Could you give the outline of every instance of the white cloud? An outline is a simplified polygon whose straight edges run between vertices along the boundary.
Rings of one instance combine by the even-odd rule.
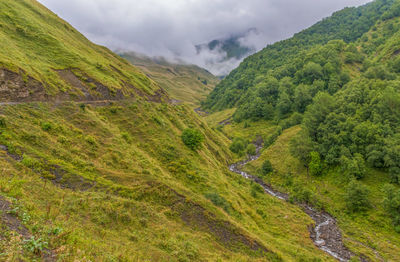
[[[232,34],[243,32],[250,28],[257,28],[262,34],[254,34],[241,41],[245,44],[254,47],[258,50],[271,43],[288,37],[336,11],[346,6],[352,6],[369,2],[369,0],[230,0],[71,0],[67,1],[53,0],[38,0],[66,20],[96,43],[108,46],[112,49],[121,49],[139,52],[152,56],[164,56],[170,59],[177,57],[207,68],[207,59],[218,59],[218,54],[207,54],[197,55],[195,45]],[[237,66],[238,61],[229,61],[234,63],[225,70],[231,70],[233,66]],[[220,70],[208,67],[215,73]]]

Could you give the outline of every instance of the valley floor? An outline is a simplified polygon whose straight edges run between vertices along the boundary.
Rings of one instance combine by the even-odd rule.
[[[244,166],[243,170],[248,173],[260,175],[260,169],[264,161],[268,159],[272,164],[274,172],[263,178],[263,183],[292,196],[289,200],[294,201],[305,196],[315,207],[325,210],[334,216],[337,220],[338,225],[342,232],[344,244],[355,254],[369,261],[396,261],[400,259],[400,235],[395,231],[391,220],[383,209],[382,203],[384,196],[383,189],[384,185],[390,182],[389,175],[373,169],[368,169],[368,175],[361,181],[368,186],[373,208],[365,212],[352,214],[348,212],[344,201],[346,185],[348,181],[338,169],[330,169],[321,177],[311,177],[297,159],[291,156],[289,145],[290,140],[302,129],[298,126],[285,130],[270,147],[262,149],[260,157]],[[265,140],[274,133],[275,128],[274,123],[270,122],[240,123],[242,124],[232,123],[224,126],[220,124],[224,119],[228,119],[233,110],[227,110],[206,117],[209,124],[216,127],[229,137],[242,137],[253,141],[260,134]]]

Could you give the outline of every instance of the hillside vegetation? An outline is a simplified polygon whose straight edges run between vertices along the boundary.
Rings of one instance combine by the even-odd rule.
[[[127,61],[114,54],[106,48],[93,44],[67,23],[35,1],[21,1],[5,0],[0,2],[0,52],[1,82],[14,81],[17,75],[2,71],[6,69],[19,75],[21,79],[14,89],[10,87],[0,89],[1,100],[40,100],[47,99],[61,95],[63,99],[85,99],[91,97],[103,98],[107,96],[114,97],[123,94],[127,96],[131,96],[137,93],[135,89],[145,93],[152,94],[159,89],[156,84],[137,69],[129,65]],[[82,84],[76,86],[75,82],[81,80]],[[25,87],[24,84],[29,84],[30,88]]]
[[[277,68],[281,67],[280,74],[293,74],[299,70],[298,66],[291,65],[293,59],[300,58],[305,58],[303,52],[308,50],[318,45],[323,45],[332,40],[342,40],[348,43],[354,42],[371,29],[380,18],[391,6],[396,0],[378,0],[361,7],[355,8],[347,8],[334,14],[311,27],[295,35],[291,38],[268,46],[261,51],[245,59],[243,63],[236,69],[231,72],[213,91],[203,104],[203,107],[214,110],[219,110],[245,104],[248,101],[250,93],[255,92],[260,86],[264,86],[268,84],[266,76],[271,75],[278,77],[279,71],[272,75],[271,71],[277,71]]]
[[[316,247],[310,238],[308,228],[313,222],[298,206],[278,200],[264,194],[256,185],[229,171],[227,166],[234,158],[228,147],[230,142],[224,135],[208,126],[189,106],[169,102],[169,97],[156,83],[126,61],[104,48],[92,44],[74,29],[34,0],[6,1],[0,3],[1,88],[0,123],[0,260],[9,261],[334,261],[331,257]]]
[[[251,142],[258,134],[264,138],[264,149],[259,159],[248,164],[246,170],[261,177],[266,183],[290,195],[293,202],[309,203],[318,208],[323,208],[336,217],[343,232],[346,245],[355,253],[367,255],[371,261],[398,261],[400,252],[400,164],[400,69],[400,5],[398,1],[377,1],[361,7],[343,10],[289,39],[267,47],[261,52],[250,57],[218,85],[203,104],[204,108],[218,111],[205,119],[232,140],[230,149],[238,158],[251,151]]]
[[[121,56],[143,71],[148,76],[159,84],[159,86],[166,90],[173,99],[188,103],[189,104],[196,107],[200,106],[200,102],[204,100],[206,97],[214,88],[219,81],[219,79],[204,69],[194,65],[176,64],[169,62],[162,58],[151,58],[133,53],[123,53]]]

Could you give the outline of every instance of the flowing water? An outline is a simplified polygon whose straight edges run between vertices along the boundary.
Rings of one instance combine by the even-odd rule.
[[[319,211],[315,209],[310,205],[306,204],[298,204],[315,222],[315,227],[310,228],[310,236],[316,246],[336,259],[340,261],[349,261],[353,254],[344,246],[341,233],[334,218],[329,214],[323,211]],[[289,195],[275,190],[261,179],[245,172],[241,170],[244,165],[259,158],[262,147],[261,145],[256,145],[257,148],[256,155],[250,157],[246,160],[233,164],[229,166],[229,170],[257,183],[263,188],[266,193],[283,201],[289,201]]]

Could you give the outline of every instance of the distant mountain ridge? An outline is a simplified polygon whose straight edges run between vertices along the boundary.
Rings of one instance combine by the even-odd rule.
[[[219,77],[223,77],[227,74],[234,68],[246,57],[256,52],[256,48],[246,43],[246,38],[253,35],[258,35],[261,33],[255,28],[251,28],[241,33],[232,35],[218,39],[215,39],[207,43],[199,44],[194,47],[196,47],[197,55],[201,56],[209,54],[209,58],[206,61],[206,66],[212,70],[218,72],[217,74]]]
[[[232,35],[228,37],[213,40],[206,44],[200,44],[196,46],[197,53],[199,53],[206,49],[210,51],[222,51],[226,52],[226,57],[223,58],[223,62],[232,58],[241,59],[255,52],[256,51],[254,47],[244,45],[244,43],[240,40],[251,34],[260,34],[256,28],[250,28],[244,32],[239,34]]]
[[[186,64],[183,62],[170,62],[162,57],[148,57],[144,55],[131,52],[120,52],[121,56],[131,62],[135,66],[139,68],[149,77],[154,80],[164,89],[170,94],[171,98],[182,102],[186,102],[194,106],[198,107],[200,104],[213,89],[219,81],[219,79],[206,70],[195,65]]]

